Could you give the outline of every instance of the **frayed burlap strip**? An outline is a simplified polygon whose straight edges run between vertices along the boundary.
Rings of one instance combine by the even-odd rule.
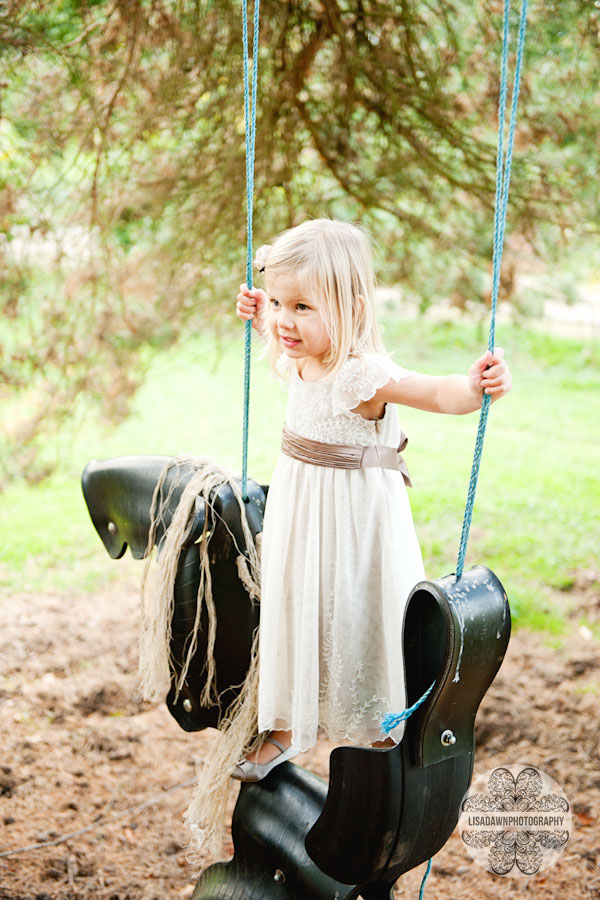
[[[218,735],[200,770],[194,794],[185,815],[185,823],[191,828],[196,848],[214,857],[220,855],[223,849],[224,825],[232,784],[231,772],[241,758],[261,746],[265,736],[257,735],[258,701],[258,628],[254,636],[251,663],[241,692],[220,722]]]
[[[208,614],[207,658],[205,662],[206,680],[200,699],[201,705],[210,706],[218,703],[214,654],[217,618],[213,599],[209,552],[211,519],[216,515],[210,499],[219,485],[228,484],[237,500],[246,548],[237,558],[238,574],[252,601],[260,598],[260,535],[254,541],[246,516],[245,505],[238,482],[234,475],[207,458],[177,457],[169,462],[161,474],[153,494],[147,556],[142,582],[142,623],[140,645],[140,673],[144,699],[162,699],[173,683],[177,694],[183,687],[191,661],[197,649],[201,614],[205,606]],[[186,815],[186,823],[190,826],[198,845],[214,854],[221,850],[223,830],[231,782],[231,772],[236,762],[261,742],[257,734],[258,669],[258,629],[254,636],[250,664],[246,678],[236,699],[221,717],[218,736],[200,772],[197,786]],[[174,585],[180,553],[193,525],[197,497],[204,501],[206,512],[203,531],[199,541],[200,577],[195,618],[181,671],[178,675],[171,659],[171,627],[174,609]],[[152,553],[158,526],[162,524],[174,491],[182,483],[178,473],[181,466],[194,469],[185,486],[171,522],[162,539],[158,556]],[[161,498],[166,478],[174,467],[177,471],[165,496]]]

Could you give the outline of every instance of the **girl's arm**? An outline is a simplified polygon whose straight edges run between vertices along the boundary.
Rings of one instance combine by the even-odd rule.
[[[512,377],[504,358],[504,351],[500,348],[495,348],[493,355],[489,350],[471,365],[468,375],[429,376],[416,373],[397,381],[391,380],[376,392],[369,404],[397,403],[433,412],[461,415],[481,408],[483,393],[489,393],[493,401],[506,394],[511,389]]]

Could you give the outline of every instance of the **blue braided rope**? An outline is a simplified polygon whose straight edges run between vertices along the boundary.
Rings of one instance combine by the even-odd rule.
[[[387,714],[382,721],[381,726],[381,730],[382,734],[388,735],[399,723],[405,720],[422,705],[434,688],[435,682],[433,682],[421,697],[411,706],[396,714]],[[430,858],[420,886],[419,900],[423,900],[425,884],[432,867],[432,858]]]
[[[382,734],[388,735],[397,725],[409,718],[412,713],[418,709],[430,694],[436,682],[433,682],[421,697],[410,707],[405,709],[401,712],[396,714],[386,714],[381,723],[381,730]]]
[[[488,345],[488,349],[493,352],[495,344],[495,323],[508,200],[516,119],[526,27],[528,0],[522,0],[519,26],[518,45],[511,104],[511,110],[506,155],[504,155],[503,142],[507,88],[507,65],[508,55],[510,0],[505,0],[504,9],[501,79],[498,119],[498,144],[496,178],[496,193],[494,219],[493,274],[491,316]],[[491,399],[487,393],[483,398],[476,439],[461,536],[456,571],[457,579],[462,576],[472,517],[484,439]]]
[[[258,67],[258,48],[260,0],[255,0],[253,25],[252,76],[252,96],[250,105],[249,71],[248,62],[248,21],[247,0],[243,1],[243,48],[244,94],[246,153],[247,232],[246,282],[249,288],[253,287],[252,270],[252,258],[254,171],[256,124],[257,79]],[[252,322],[248,319],[245,324],[244,365],[244,389],[242,471],[242,496],[247,502],[247,469],[250,393],[251,339],[252,331]]]
[[[432,857],[428,861],[427,867],[422,880],[420,888],[419,896],[419,900],[423,900],[424,894],[425,884],[428,877],[430,873],[432,865]]]

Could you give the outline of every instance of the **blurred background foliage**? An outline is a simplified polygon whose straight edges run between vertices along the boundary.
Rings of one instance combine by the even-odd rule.
[[[0,5],[0,395],[4,424],[0,442],[0,483],[24,473],[34,482],[48,474],[50,464],[40,452],[48,435],[94,402],[112,422],[124,417],[156,351],[211,328],[217,338],[231,327],[234,294],[244,276],[245,208],[244,133],[240,3],[224,0],[9,0]],[[256,244],[309,216],[329,215],[362,222],[373,234],[379,276],[424,310],[442,300],[469,310],[489,303],[501,14],[501,2],[349,0],[262,0],[256,171]],[[600,8],[588,0],[532,0],[522,86],[501,297],[511,303],[515,315],[538,314],[543,293],[557,293],[568,302],[577,298],[577,281],[594,263],[600,219],[598,173]],[[538,276],[524,291],[517,275],[524,270]]]

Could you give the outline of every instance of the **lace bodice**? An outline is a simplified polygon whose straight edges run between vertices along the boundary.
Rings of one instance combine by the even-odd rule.
[[[284,355],[280,358],[278,369],[281,374],[289,373],[289,391],[286,415],[286,425],[293,431],[307,438],[328,443],[341,443],[365,445],[377,443],[397,447],[400,435],[400,427],[394,409],[388,404],[382,418],[378,420],[369,420],[351,410],[370,398],[391,379],[397,381],[414,373],[399,366],[383,354],[365,354],[360,357],[349,358],[340,369],[334,379],[311,382],[303,381],[290,359]]]

